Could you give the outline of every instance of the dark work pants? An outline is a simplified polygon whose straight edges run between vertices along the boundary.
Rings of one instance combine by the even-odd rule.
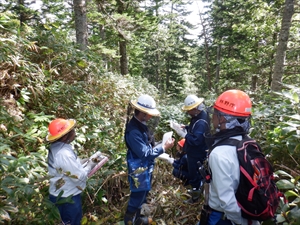
[[[223,213],[214,211],[212,211],[209,217],[209,219],[207,225],[232,225],[232,222],[231,221],[227,219],[223,220],[222,217],[223,217]],[[201,225],[201,223],[199,222],[195,225]]]
[[[64,224],[79,225],[81,224],[82,215],[82,211],[81,194],[80,194],[73,196],[72,199],[74,202],[75,203],[70,203],[56,204],[56,206],[58,209],[60,213],[61,218],[64,223]],[[60,200],[65,198],[60,197],[62,198],[57,199],[57,197],[50,195],[49,197],[51,202],[55,203]]]
[[[130,197],[128,203],[127,210],[126,212],[130,213],[134,213],[140,210],[143,203],[144,204],[146,202],[146,198],[149,191],[141,191],[139,192],[132,192],[130,193]]]
[[[197,163],[199,161],[203,162],[202,161],[202,159],[198,157],[192,157],[188,155],[187,156],[188,165],[189,177],[190,179],[189,184],[194,188],[198,190],[200,188],[201,184],[202,177],[201,176],[199,173],[199,167]]]

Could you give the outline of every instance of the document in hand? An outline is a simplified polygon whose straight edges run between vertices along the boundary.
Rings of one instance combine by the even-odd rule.
[[[173,131],[172,131],[165,133],[163,136],[162,145],[164,145],[168,140],[172,140]]]
[[[91,159],[94,162],[98,162],[96,166],[89,172],[88,177],[90,177],[104,165],[108,160],[108,158],[106,156],[102,155],[103,154],[99,151],[98,151],[92,155],[87,162],[83,163],[84,168]]]

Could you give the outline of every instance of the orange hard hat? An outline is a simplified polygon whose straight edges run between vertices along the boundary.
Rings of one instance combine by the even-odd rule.
[[[63,119],[59,118],[50,122],[48,129],[49,132],[46,138],[46,140],[50,142],[55,142],[53,141],[57,140],[66,134],[73,129],[76,123],[77,122],[73,119]]]
[[[246,117],[251,115],[251,111],[252,105],[250,98],[245,92],[238,90],[229,90],[224,92],[219,96],[215,102],[213,107],[221,112],[225,113],[229,115],[237,116]]]
[[[183,147],[185,142],[185,139],[182,139],[176,143],[181,147]]]

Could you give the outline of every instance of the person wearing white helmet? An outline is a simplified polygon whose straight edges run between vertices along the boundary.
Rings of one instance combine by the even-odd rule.
[[[202,178],[198,170],[198,161],[202,162],[206,159],[207,153],[207,147],[205,141],[204,134],[209,131],[209,117],[205,109],[204,100],[203,98],[199,98],[195,95],[188,95],[184,101],[184,105],[182,108],[191,118],[189,125],[181,125],[182,129],[176,130],[177,134],[183,138],[185,138],[184,150],[187,154],[188,168],[190,178],[189,183],[193,189],[190,192],[191,198],[183,202],[191,204],[196,202],[199,200],[201,193],[201,182]]]
[[[76,135],[75,130],[76,120],[72,119],[66,119],[58,118],[51,121],[48,127],[49,132],[46,139],[50,144],[48,155],[48,172],[50,176],[49,197],[51,202],[53,202],[57,207],[60,213],[61,219],[64,224],[80,225],[82,217],[81,194],[83,189],[85,189],[88,176],[88,174],[97,163],[90,161],[84,168],[83,161],[78,158],[70,143],[74,140]],[[67,198],[70,197],[73,203],[68,202],[56,204],[57,202]]]
[[[124,218],[125,225],[133,224],[138,225],[146,225],[151,223],[153,219],[141,215],[141,207],[146,201],[147,194],[151,189],[152,174],[154,166],[154,159],[174,145],[174,139],[168,141],[162,146],[154,147],[153,144],[152,136],[147,125],[147,121],[151,119],[152,116],[159,116],[160,114],[156,108],[156,104],[153,98],[148,95],[142,95],[136,100],[132,100],[130,103],[134,110],[134,115],[126,125],[125,134],[125,142],[128,149],[127,154],[128,178],[130,186],[130,191],[131,191],[127,207]],[[140,170],[140,172],[136,171]]]

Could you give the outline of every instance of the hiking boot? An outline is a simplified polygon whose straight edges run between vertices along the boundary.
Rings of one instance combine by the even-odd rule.
[[[192,190],[188,190],[188,192],[187,190],[188,194],[192,195],[191,196],[196,198],[201,196],[202,192],[202,188],[200,186],[200,189],[193,188]]]
[[[200,190],[202,189],[198,190],[194,188],[192,189],[194,190],[188,190],[188,194],[192,195],[191,196],[191,198],[189,199],[184,201],[184,203],[189,204],[193,204],[199,201],[200,199],[201,193],[202,195],[202,190]]]
[[[127,225],[134,225],[135,215],[137,213],[129,213],[127,211],[124,217],[124,224]]]
[[[191,198],[188,199],[183,201],[185,204],[192,204],[197,203],[200,199],[200,197],[196,198],[191,197]]]
[[[152,222],[153,221],[152,218],[144,216],[141,216],[137,218],[136,219],[134,223],[134,225],[150,225]]]

